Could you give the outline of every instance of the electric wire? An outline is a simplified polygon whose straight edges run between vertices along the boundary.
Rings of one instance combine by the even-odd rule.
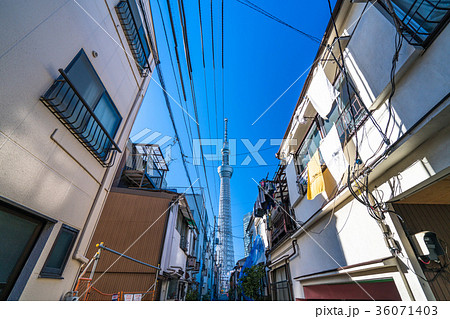
[[[217,117],[218,113],[217,107],[217,103],[216,82],[215,61],[215,55],[214,34],[214,25],[213,14],[214,16],[213,7],[213,0],[211,0],[210,3],[210,15],[211,35],[212,56],[213,77],[214,91],[215,116],[216,122],[216,138],[219,138],[218,129],[218,121]]]
[[[238,2],[254,10],[279,23],[288,27],[315,42],[319,44],[321,43],[321,39],[320,39],[313,35],[307,33],[296,28],[282,20],[253,3],[247,0],[242,1],[240,0],[235,0]]]
[[[208,127],[209,137],[210,139],[212,137],[211,130],[210,111],[209,108],[209,101],[207,84],[206,69],[205,58],[205,54],[203,40],[203,24],[202,19],[201,0],[198,0],[199,21],[200,27],[200,31],[202,50],[203,72],[205,87],[206,108],[207,112],[207,119],[208,119],[207,123]],[[214,188],[215,198],[217,198],[217,184],[215,171],[213,169],[213,174]]]
[[[201,135],[198,115],[197,102],[195,94],[195,89],[193,77],[192,72],[192,68],[190,56],[188,37],[187,26],[186,18],[184,8],[184,4],[183,0],[178,0],[180,19],[182,29],[184,49],[185,49],[186,60],[188,67],[190,82],[191,93],[192,97],[192,101],[194,108],[194,112],[197,124],[197,131],[200,142],[201,140]],[[211,197],[210,190],[206,168],[204,160],[204,155],[203,150],[202,143],[200,143],[200,155],[207,187],[206,187],[210,203],[211,208],[214,215],[214,208]]]

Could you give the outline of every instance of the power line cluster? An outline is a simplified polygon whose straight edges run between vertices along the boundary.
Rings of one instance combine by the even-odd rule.
[[[215,6],[212,0],[210,2],[210,30],[207,30],[204,20],[205,16],[202,6],[202,0],[198,0],[198,10],[199,32],[191,32],[195,27],[194,20],[188,20],[193,14],[186,15],[186,8],[183,0],[170,1],[166,0],[164,9],[159,0],[156,0],[164,33],[165,42],[169,55],[173,78],[175,82],[180,106],[183,110],[183,122],[191,153],[193,153],[193,139],[202,139],[202,134],[208,133],[211,138],[212,126],[216,122],[215,130],[217,138],[219,133],[219,106],[217,101],[215,43],[221,43],[222,55],[221,53],[222,92],[220,92],[222,96],[222,123],[225,115],[224,99],[223,44],[223,15],[224,6],[222,1],[221,6]],[[200,143],[201,164],[203,169],[203,177],[197,165],[193,165],[201,188],[203,179],[206,184],[206,191],[212,213],[215,217],[215,206],[210,192],[214,192],[214,198],[218,200],[218,186],[216,182],[216,171],[214,166],[205,164],[203,148]],[[194,77],[192,58],[194,54],[190,48],[190,43],[196,34],[200,35],[203,69],[203,79],[205,86],[205,104],[200,98],[196,90],[195,83],[202,80]],[[158,63],[156,68],[163,88],[165,101],[179,147],[184,168],[188,181],[192,184],[187,153],[184,151],[179,133],[179,128],[166,91],[163,73]],[[207,75],[207,69],[212,70],[214,86],[213,90],[215,111],[213,116],[216,121],[211,121],[209,100],[211,92],[208,88],[208,83],[212,82]],[[207,37],[211,38],[211,51],[212,61],[209,65],[205,52],[207,48]],[[199,116],[199,108],[206,109],[207,123],[201,123]],[[214,24],[215,16],[221,17],[221,32],[213,32],[218,27]],[[214,185],[210,188],[207,167],[211,167],[214,180]],[[163,12],[167,13],[171,28],[165,28],[167,19]],[[195,122],[197,128],[193,130],[191,121]],[[221,41],[216,41],[217,34],[222,37]],[[193,114],[195,120],[189,118],[189,113]],[[207,131],[200,129],[206,124]],[[176,61],[171,52],[175,52]],[[196,202],[197,207],[200,204]]]

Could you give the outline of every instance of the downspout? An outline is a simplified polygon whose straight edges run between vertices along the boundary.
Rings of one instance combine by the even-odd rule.
[[[289,293],[291,298],[293,299],[293,291],[291,277],[290,268],[288,264],[289,264],[290,260],[294,258],[298,253],[298,249],[295,248],[298,247],[296,238],[292,241],[293,253],[286,258],[285,263],[286,276],[289,283],[288,288],[289,286]]]
[[[167,231],[168,226],[168,222],[170,214],[170,209],[169,211],[166,215],[165,225],[161,242],[160,248],[159,261],[159,265],[163,264],[162,263],[162,255],[164,247],[165,239]],[[158,289],[158,280],[156,285],[155,288],[157,291],[158,299],[156,300],[162,300],[160,299],[161,291],[161,287],[160,285],[160,289]],[[173,202],[173,201],[172,200],[169,204],[169,209]],[[156,276],[160,275],[158,274],[158,272]]]
[[[288,265],[287,265],[289,261],[298,255],[299,250],[295,248],[298,247],[297,241],[295,238],[292,242],[293,253],[289,255],[284,255],[276,260],[272,262],[268,263],[266,263],[266,265],[269,269],[269,282],[271,281],[270,278],[271,278],[270,274],[272,273],[271,265],[275,264],[284,259],[285,263],[285,269],[288,269]],[[292,296],[293,296],[292,291],[292,285],[290,281],[290,271],[286,274],[289,275],[289,291],[291,295]]]
[[[110,171],[111,167],[107,167],[105,172],[102,178],[101,183],[99,187],[88,215],[84,224],[72,256],[72,258],[78,261],[83,264],[87,263],[90,260],[83,255],[80,251],[81,242],[86,234],[86,230],[91,220],[94,211],[97,206],[100,196],[102,192],[106,185],[106,181]],[[133,103],[133,105],[128,115],[125,123],[123,128],[127,127],[136,108],[138,104],[138,102],[146,84],[150,79],[146,78],[140,85],[139,90]],[[122,139],[125,130],[122,130],[119,135],[118,142]],[[133,117],[133,122],[137,115],[136,111]],[[101,212],[100,212],[97,218],[97,223],[100,217]],[[77,279],[75,277],[75,285]],[[92,232],[91,237],[92,237],[93,233]],[[90,241],[92,238],[90,238],[89,243]]]

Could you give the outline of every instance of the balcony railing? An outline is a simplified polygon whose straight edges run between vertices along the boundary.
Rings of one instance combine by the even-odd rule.
[[[348,141],[355,131],[359,129],[369,115],[366,109],[358,96],[359,95],[354,94],[351,99],[351,104],[346,106],[338,118],[335,122],[336,128],[340,137],[341,141],[345,142]]]
[[[448,1],[434,0],[419,0],[401,1],[391,0],[392,6],[395,13],[400,20],[403,37],[412,45],[426,45],[430,36],[437,31],[441,26],[445,26],[446,22],[449,18],[450,5]]]
[[[104,167],[112,166],[117,152],[121,152],[119,147],[110,135],[89,105],[77,90],[63,69],[59,69],[61,76],[57,79],[46,93],[40,100],[80,142],[97,160]]]
[[[133,13],[128,0],[120,1],[116,7],[116,11],[118,15],[121,24],[132,54],[138,66],[140,74],[144,77],[148,75],[149,71],[149,65],[147,59],[149,55],[149,49],[147,40],[145,39],[144,30],[141,19],[138,15],[138,12]]]
[[[150,144],[133,144],[130,148],[130,153],[127,158],[123,173],[132,183],[132,186],[136,186],[140,188],[144,188],[167,189],[167,184],[165,178],[165,173],[168,169],[160,149],[158,145]]]
[[[271,244],[272,248],[282,241],[282,239],[296,229],[295,217],[291,215],[290,211],[287,208],[289,207],[278,207],[277,212],[272,213],[270,224],[271,224]]]

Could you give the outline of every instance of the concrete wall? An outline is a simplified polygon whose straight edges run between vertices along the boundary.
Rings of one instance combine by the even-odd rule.
[[[81,231],[86,226],[86,232],[77,238],[78,255],[84,254],[117,166],[108,170],[102,167],[39,100],[59,75],[58,68],[65,68],[81,49],[85,51],[122,117],[122,122],[114,139],[123,150],[149,80],[141,77],[131,56],[126,53],[130,51],[114,9],[118,1],[59,1],[9,1],[3,4],[0,16],[5,31],[0,35],[0,76],[2,80],[0,91],[0,195],[49,217],[58,220],[39,258],[29,279],[25,278],[27,284],[21,295],[21,300],[57,300],[71,288],[80,265],[79,261],[70,258],[63,275],[64,279],[49,279],[39,278],[39,274],[62,223],[67,224]],[[91,211],[90,224],[86,225],[87,217]],[[99,54],[95,59],[92,54],[93,50]],[[98,191],[98,199],[93,206]]]

